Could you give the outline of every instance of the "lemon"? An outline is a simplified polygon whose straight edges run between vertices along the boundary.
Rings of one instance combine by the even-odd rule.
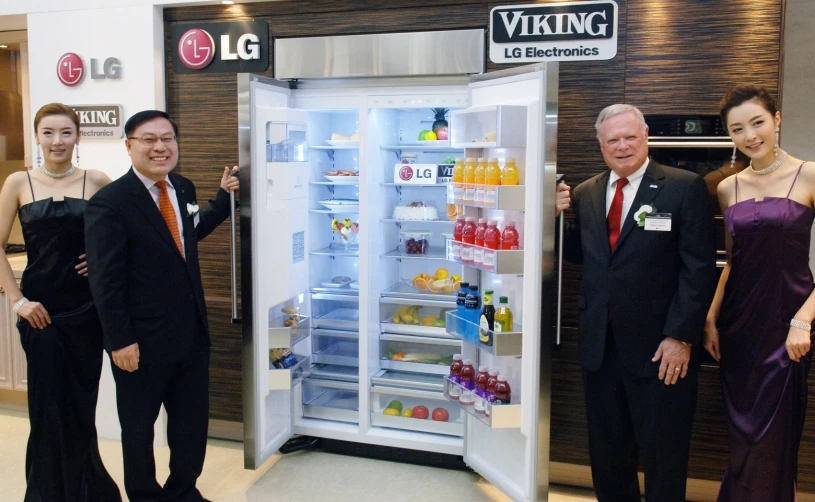
[[[435,140],[437,140],[437,134],[432,131],[430,131],[426,133],[424,140],[430,141]]]
[[[436,279],[440,280],[447,279],[449,276],[449,271],[445,268],[439,268],[435,273],[435,275]]]
[[[462,280],[461,276],[457,274],[453,274],[451,278],[452,278],[453,282],[459,282]]]
[[[401,416],[406,417],[412,417],[412,410],[411,408],[407,408],[402,411]]]
[[[383,413],[384,415],[395,416],[400,416],[400,414],[399,410],[392,408],[386,408]]]

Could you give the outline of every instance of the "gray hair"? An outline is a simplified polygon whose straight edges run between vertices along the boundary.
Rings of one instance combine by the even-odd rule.
[[[598,140],[600,137],[600,130],[604,121],[614,116],[632,112],[642,125],[643,132],[647,126],[643,115],[639,109],[632,105],[626,104],[613,104],[603,109],[600,113],[595,124],[596,131]]]

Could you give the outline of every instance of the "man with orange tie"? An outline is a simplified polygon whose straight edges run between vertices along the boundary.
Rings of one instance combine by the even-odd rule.
[[[568,260],[584,265],[579,300],[579,355],[582,368],[589,435],[589,450],[595,491],[599,502],[639,502],[638,459],[642,460],[645,473],[645,493],[647,502],[684,502],[690,437],[697,396],[698,355],[705,319],[716,284],[713,221],[708,210],[705,180],[695,174],[658,164],[648,157],[648,128],[640,111],[631,105],[619,104],[604,108],[596,122],[597,136],[605,162],[610,169],[580,184],[574,191],[574,218],[565,234],[564,251]],[[556,199],[557,214],[571,205],[568,186],[560,183]]]
[[[239,180],[225,167],[216,198],[198,207],[194,184],[189,180],[172,172],[178,161],[177,126],[165,112],[149,110],[134,114],[125,125],[126,145],[133,164],[130,171],[95,194],[88,203],[85,215],[85,237],[90,286],[103,328],[105,349],[110,353],[117,392],[117,405],[121,428],[126,492],[131,502],[170,500],[196,502],[204,500],[195,485],[202,470],[205,455],[208,420],[209,340],[207,316],[199,265],[197,244],[230,215],[230,192],[239,189]],[[153,427],[163,403],[167,413],[167,435],[171,453],[170,474],[163,486],[156,481],[153,451]]]

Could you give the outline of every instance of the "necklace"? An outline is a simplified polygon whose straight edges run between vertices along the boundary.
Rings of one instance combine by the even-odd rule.
[[[755,170],[752,165],[752,160],[750,163],[749,167],[755,174],[760,175],[765,175],[771,173],[779,168],[782,164],[786,158],[787,154],[785,151],[781,150],[781,151],[777,159],[771,165],[766,168],[759,170]]]
[[[50,171],[44,166],[40,166],[41,171],[47,176],[53,178],[64,178],[70,176],[75,170],[75,166],[71,165],[70,169],[63,173],[54,173]]]

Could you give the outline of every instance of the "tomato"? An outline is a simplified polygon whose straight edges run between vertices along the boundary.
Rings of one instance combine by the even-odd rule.
[[[429,411],[427,407],[423,406],[417,406],[413,408],[413,418],[422,419],[427,419],[429,416]]]
[[[446,409],[442,408],[435,408],[432,413],[432,419],[436,421],[445,421],[445,422],[449,420],[449,413]]]

